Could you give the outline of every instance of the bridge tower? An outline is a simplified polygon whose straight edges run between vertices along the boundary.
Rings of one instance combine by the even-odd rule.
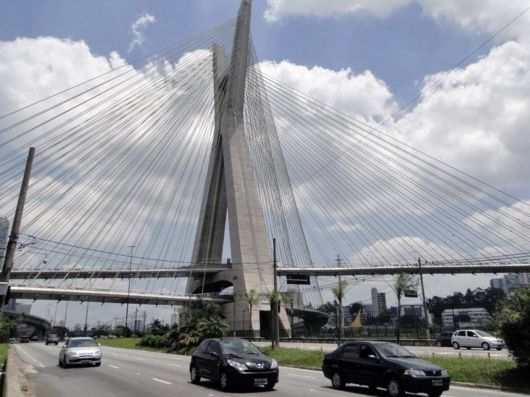
[[[273,276],[272,253],[270,242],[273,236],[268,236],[263,212],[259,200],[255,176],[245,131],[243,112],[247,69],[249,65],[251,0],[242,0],[238,15],[231,59],[229,64],[222,49],[216,45],[213,50],[215,97],[215,134],[209,160],[209,165],[192,259],[195,267],[208,266],[221,263],[226,221],[228,215],[232,264],[231,270],[189,279],[187,293],[218,292],[233,285],[234,302],[223,305],[223,312],[232,329],[258,332],[264,328],[270,329],[270,306],[267,295],[273,291]],[[252,289],[256,290],[262,298],[259,304],[255,304],[251,314],[243,293]],[[289,323],[283,307],[280,314],[280,330],[288,333]]]

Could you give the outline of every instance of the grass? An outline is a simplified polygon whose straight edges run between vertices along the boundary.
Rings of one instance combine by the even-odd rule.
[[[9,345],[6,343],[0,343],[0,367],[2,367],[7,358],[7,356]]]
[[[530,388],[530,379],[524,370],[518,369],[513,361],[509,360],[491,360],[484,358],[430,357],[419,357],[445,368],[451,376],[452,381],[509,387]],[[320,351],[313,351],[289,348],[281,348],[272,349],[268,346],[261,349],[271,357],[276,359],[280,365],[303,367],[308,368],[321,369],[324,353]]]
[[[160,348],[156,348],[141,346],[138,344],[142,338],[137,337],[135,338],[127,338],[105,339],[98,339],[97,342],[104,346],[140,350],[156,352],[162,352],[166,353],[168,349]]]
[[[321,351],[313,351],[291,348],[283,348],[281,347],[273,349],[270,347],[261,347],[260,349],[269,356],[277,360],[280,365],[289,366],[296,366],[310,368],[321,369],[324,353]]]

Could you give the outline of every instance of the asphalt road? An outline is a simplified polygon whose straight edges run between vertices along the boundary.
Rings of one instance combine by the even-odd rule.
[[[169,396],[198,397],[235,396],[248,394],[254,396],[281,397],[298,396],[347,396],[351,397],[384,396],[386,391],[381,390],[376,394],[372,394],[366,388],[350,386],[344,391],[332,390],[328,379],[324,378],[320,371],[313,371],[280,367],[280,380],[274,391],[245,391],[226,393],[220,391],[214,383],[204,381],[199,385],[190,384],[188,371],[189,357],[167,354],[103,347],[103,361],[101,367],[77,367],[65,369],[58,367],[58,357],[60,346],[46,346],[42,343],[14,344],[19,359],[30,366],[27,377],[35,397],[103,397],[107,396],[140,397],[158,397]],[[476,390],[454,386],[443,396],[450,397],[515,397],[524,395],[490,390]]]

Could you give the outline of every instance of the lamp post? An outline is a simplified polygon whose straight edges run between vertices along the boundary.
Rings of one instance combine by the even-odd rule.
[[[129,305],[130,297],[131,277],[132,270],[132,266],[133,252],[135,247],[136,246],[132,245],[128,247],[131,249],[130,258],[130,264],[128,278],[128,282],[127,299],[126,306],[125,327],[125,336],[129,337],[128,320]]]
[[[87,304],[85,318],[84,331],[84,335],[86,338],[87,334],[87,326],[88,326],[87,322],[88,318],[89,302],[88,301],[86,302]]]

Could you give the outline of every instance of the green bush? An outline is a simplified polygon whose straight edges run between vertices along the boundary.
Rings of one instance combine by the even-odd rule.
[[[156,348],[169,348],[170,346],[169,341],[167,336],[163,335],[146,335],[140,340],[139,345],[144,346]]]
[[[11,319],[6,316],[2,315],[0,317],[0,343],[4,343],[8,341],[10,337],[15,337],[16,333],[17,324],[19,323],[19,319]]]
[[[519,367],[530,368],[530,288],[517,290],[516,293],[502,301],[500,310],[497,311],[494,318],[494,323],[504,339],[509,349],[512,353]]]

